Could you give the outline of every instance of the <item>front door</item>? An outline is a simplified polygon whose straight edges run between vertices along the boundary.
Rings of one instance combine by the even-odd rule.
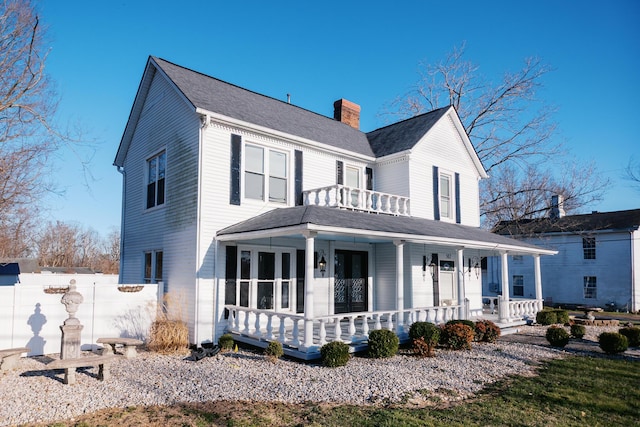
[[[440,260],[439,271],[439,293],[440,303],[443,305],[453,305],[457,304],[457,289],[456,270],[454,261],[444,260]]]
[[[363,251],[353,251],[335,250],[334,300],[334,313],[360,312],[368,310],[368,253]]]

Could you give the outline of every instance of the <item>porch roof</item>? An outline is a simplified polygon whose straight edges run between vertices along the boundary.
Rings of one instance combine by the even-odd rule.
[[[373,243],[401,240],[409,242],[496,251],[506,251],[516,254],[531,254],[552,255],[558,252],[526,243],[477,228],[451,223],[412,217],[373,214],[312,205],[276,209],[217,231],[217,239],[223,241],[245,240],[281,236],[301,235],[305,232],[313,231],[318,233],[318,238],[330,238],[339,240],[346,237]]]

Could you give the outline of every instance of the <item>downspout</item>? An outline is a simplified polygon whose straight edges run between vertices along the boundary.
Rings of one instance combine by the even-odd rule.
[[[120,166],[116,166],[118,172],[122,174],[123,183],[122,186],[121,216],[120,242],[119,271],[119,276],[118,283],[123,284],[123,279],[122,275],[123,273],[123,268],[122,268],[124,256],[124,249],[125,212],[126,190],[126,173],[124,167]]]
[[[209,123],[210,118],[206,115],[200,115],[200,122],[198,144],[198,170],[197,193],[197,211],[196,234],[196,271],[194,297],[195,295],[194,308],[194,324],[193,328],[194,336],[194,344],[198,345],[199,337],[199,296],[201,271],[203,263],[201,259],[201,245],[202,205],[202,181],[204,133]]]
[[[634,244],[634,230],[630,230],[630,244],[631,266],[631,307],[628,308],[630,312],[637,310],[636,305],[636,288],[639,284],[635,282],[636,277],[635,266],[634,259],[635,261]]]

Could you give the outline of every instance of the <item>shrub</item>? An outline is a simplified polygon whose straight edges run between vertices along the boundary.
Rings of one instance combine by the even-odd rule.
[[[368,353],[369,357],[378,358],[386,358],[394,356],[397,352],[399,347],[399,338],[394,332],[386,329],[379,330],[374,330],[370,332],[368,342]]]
[[[552,346],[557,347],[564,347],[568,344],[569,340],[569,333],[562,327],[554,326],[550,326],[547,330],[545,335],[547,340]]]
[[[321,355],[321,359],[324,366],[331,367],[337,367],[346,365],[350,357],[349,354],[349,346],[342,342],[338,341],[334,341],[326,344],[321,347],[320,351]]]
[[[620,333],[610,332],[604,332],[599,335],[598,340],[600,348],[606,353],[609,354],[621,353],[627,350],[628,346],[628,338]]]
[[[219,338],[218,344],[222,351],[232,351],[234,342],[233,337],[230,333],[226,333]]]
[[[409,337],[412,339],[414,352],[418,355],[424,357],[433,357],[435,348],[438,344],[440,337],[440,328],[434,324],[429,322],[414,322],[409,329]]]
[[[500,336],[501,332],[500,328],[493,322],[488,320],[480,320],[475,323],[475,337],[476,341],[480,341],[492,343],[496,341],[499,336]]]
[[[416,355],[420,357],[435,357],[435,351],[434,353],[435,346],[432,342],[428,342],[422,337],[413,340],[413,350]]]
[[[544,309],[546,310],[539,311],[536,315],[536,323],[547,326],[547,325],[551,325],[557,323],[557,315],[554,310]]]
[[[569,315],[567,310],[561,309],[555,309],[553,310],[556,314],[556,323],[564,324],[568,324],[570,320]]]
[[[586,330],[585,326],[577,324],[574,324],[570,326],[571,336],[572,336],[579,339],[583,338],[586,332]]]
[[[469,326],[473,331],[475,328],[475,324],[473,321],[469,320],[459,319],[454,319],[456,320],[451,320],[446,323],[447,325],[450,324],[463,324]]]
[[[640,327],[626,327],[619,329],[619,333],[623,335],[627,338],[629,347],[640,347]]]
[[[284,355],[284,353],[283,348],[281,343],[277,341],[270,341],[264,352],[265,355],[274,362],[282,356]]]
[[[457,323],[450,324],[446,324],[441,328],[440,343],[443,345],[453,350],[470,349],[474,336],[474,332],[472,328],[465,324]]]

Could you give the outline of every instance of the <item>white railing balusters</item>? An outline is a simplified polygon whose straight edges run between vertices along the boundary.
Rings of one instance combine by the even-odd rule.
[[[352,315],[350,316],[349,317],[349,327],[348,325],[349,341],[351,342],[355,341],[356,328],[355,325],[355,319],[358,315]]]
[[[319,341],[319,345],[321,346],[325,344],[326,344],[326,319],[320,319]]]
[[[300,346],[299,327],[299,321],[302,319],[294,319],[293,321],[292,336],[292,346],[294,347],[298,347]]]
[[[274,314],[267,314],[268,317],[266,329],[266,339],[270,341],[272,341],[274,338],[272,322],[272,319]]]
[[[410,199],[404,196],[388,194],[375,191],[348,187],[343,185],[334,185],[303,191],[303,199],[305,205],[311,205],[331,207],[336,207],[344,209],[349,209],[403,216],[410,216]]]
[[[369,331],[368,318],[367,314],[365,314],[361,317],[363,317],[362,329],[364,338],[365,336],[367,339],[369,335]]]

